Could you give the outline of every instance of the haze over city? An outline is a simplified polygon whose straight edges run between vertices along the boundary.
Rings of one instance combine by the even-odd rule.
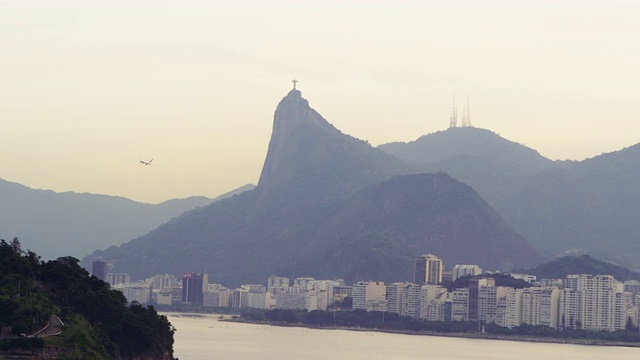
[[[394,141],[411,141],[425,134],[448,128],[454,92],[460,114],[469,95],[472,125],[491,130],[510,140],[532,147],[551,159],[582,159],[636,144],[640,133],[640,108],[637,104],[640,55],[640,4],[629,1],[400,1],[161,1],[29,1],[7,0],[0,2],[0,77],[4,86],[0,87],[0,178],[35,188],[116,195],[150,203],[194,195],[216,196],[247,183],[256,183],[266,154],[276,104],[291,88],[293,78],[311,106],[342,131],[376,145]],[[138,163],[153,158],[153,167]]]

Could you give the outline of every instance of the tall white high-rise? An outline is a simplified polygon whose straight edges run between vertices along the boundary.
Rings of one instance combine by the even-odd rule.
[[[559,326],[563,328],[575,328],[598,331],[610,331],[623,330],[626,325],[628,314],[628,307],[633,306],[628,302],[631,297],[624,294],[624,285],[610,275],[569,275],[564,280],[564,288],[560,294],[560,305]]]
[[[451,321],[465,321],[469,320],[469,288],[461,288],[453,291],[451,296],[452,298]]]
[[[403,295],[406,295],[406,287],[412,283],[404,282],[397,282],[387,285],[387,292],[386,296],[387,302],[387,311],[392,313],[403,314]]]
[[[353,300],[352,309],[361,309],[366,310],[372,307],[379,306],[379,302],[386,302],[386,287],[384,282],[376,281],[361,281],[353,285],[352,296]]]
[[[454,281],[458,278],[470,275],[473,276],[479,275],[482,273],[482,269],[477,265],[456,265],[453,267],[452,274],[452,281]]]

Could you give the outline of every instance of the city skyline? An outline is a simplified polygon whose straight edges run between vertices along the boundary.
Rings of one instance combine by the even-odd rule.
[[[401,281],[387,283],[375,280],[359,280],[348,286],[342,279],[318,279],[311,277],[294,277],[291,285],[290,278],[272,275],[265,282],[245,283],[234,288],[220,283],[208,283],[208,273],[184,272],[181,283],[175,275],[157,275],[135,282],[120,282],[112,284],[113,288],[122,291],[128,301],[137,301],[143,304],[152,303],[163,305],[183,304],[205,307],[305,310],[310,312],[316,310],[326,311],[333,305],[346,301],[346,297],[351,297],[351,309],[356,310],[387,312],[430,321],[466,321],[496,324],[503,327],[512,328],[523,324],[547,326],[557,330],[572,329],[576,328],[597,331],[631,330],[628,325],[637,326],[638,318],[639,284],[637,280],[618,281],[613,275],[568,274],[560,279],[538,279],[534,275],[505,273],[505,276],[521,280],[520,284],[500,285],[490,273],[464,275],[470,277],[458,286]]]
[[[293,78],[310,105],[341,131],[376,145],[396,141],[412,141],[423,135],[448,129],[453,93],[461,115],[469,95],[473,126],[489,129],[510,140],[531,147],[550,159],[583,159],[637,144],[640,131],[640,108],[636,106],[640,39],[628,35],[639,32],[640,4],[625,2],[571,1],[543,2],[502,1],[357,2],[217,1],[60,1],[54,2],[9,0],[0,5],[0,42],[5,50],[0,71],[5,86],[0,91],[0,112],[4,122],[0,155],[1,179],[40,189],[115,195],[150,203],[196,195],[214,197],[251,182],[256,185],[267,150],[276,103],[293,87]],[[152,167],[139,163],[154,158]]]

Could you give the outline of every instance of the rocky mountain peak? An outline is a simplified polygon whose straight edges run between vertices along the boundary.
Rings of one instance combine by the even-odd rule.
[[[285,131],[294,127],[306,121],[310,121],[312,117],[310,115],[311,109],[307,100],[303,98],[300,91],[293,89],[280,102],[277,107],[275,112],[273,128],[274,134],[277,132]]]
[[[273,129],[265,161],[258,185],[260,191],[280,190],[284,187],[294,187],[309,194],[313,193],[321,197],[348,196],[365,186],[403,171],[404,163],[378,149],[371,147],[367,142],[342,133],[309,106],[299,90],[293,89],[279,103],[274,114]]]

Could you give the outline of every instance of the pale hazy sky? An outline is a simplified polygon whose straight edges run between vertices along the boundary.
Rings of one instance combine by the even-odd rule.
[[[376,145],[393,141],[411,141],[422,135],[447,128],[453,93],[458,96],[459,114],[469,94],[473,126],[490,129],[511,140],[530,146],[551,159],[582,159],[640,143],[640,1],[451,1],[203,1],[155,0],[0,0],[0,178],[34,188],[117,195],[148,203],[193,195],[215,196],[247,183],[256,183],[267,151],[275,106],[290,89],[293,77],[299,79],[298,87],[316,110],[342,131]],[[154,157],[155,166],[145,167],[137,161]]]

